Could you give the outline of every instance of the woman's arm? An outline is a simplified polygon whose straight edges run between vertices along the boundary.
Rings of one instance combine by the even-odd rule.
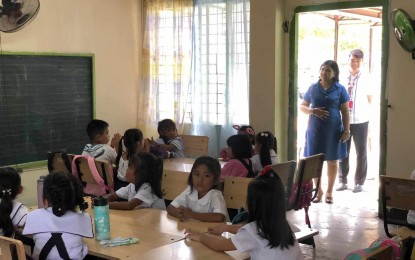
[[[132,210],[138,206],[142,203],[142,201],[136,198],[134,198],[129,201],[115,201],[109,202],[109,207],[110,209],[127,210]]]
[[[194,231],[191,229],[186,229],[185,231],[186,237],[191,239],[192,240],[200,242],[209,248],[216,251],[227,251],[236,250],[236,248],[232,242],[231,239],[227,239],[221,236],[213,236],[199,233],[199,232]]]
[[[320,107],[312,108],[310,107],[310,103],[304,100],[303,100],[301,104],[300,105],[300,109],[303,113],[307,114],[311,114],[321,119],[325,119],[329,116],[329,112],[324,109],[324,107]]]
[[[349,113],[348,102],[346,102],[342,104],[341,103],[340,112],[341,110],[342,120],[344,130],[341,136],[340,140],[344,142],[346,142],[350,137],[350,120]]]

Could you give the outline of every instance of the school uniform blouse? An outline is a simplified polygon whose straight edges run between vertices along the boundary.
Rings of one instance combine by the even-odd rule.
[[[23,232],[24,235],[33,235],[33,238],[35,245],[32,256],[33,259],[38,259],[41,251],[47,242],[51,237],[51,233],[62,233],[62,239],[70,259],[82,259],[88,254],[88,247],[82,242],[82,237],[94,238],[91,218],[89,214],[87,213],[68,211],[62,216],[58,217],[53,214],[51,207],[44,209],[42,208],[28,213],[26,223]],[[48,255],[47,259],[61,259],[56,247],[53,247]]]
[[[221,171],[221,174],[220,179],[222,180],[227,177],[231,176],[236,177],[246,177],[248,174],[248,170],[239,160],[235,159],[231,159],[225,164]],[[249,163],[249,160],[247,159],[243,159],[247,162],[245,163]]]
[[[122,181],[126,181],[126,172],[128,167],[129,161],[130,160],[124,160],[121,156],[119,162],[118,166],[117,177],[117,178]]]
[[[98,144],[94,145],[90,144],[86,144],[83,150],[82,155],[85,155],[93,157],[98,160],[104,161],[109,163],[114,164],[116,159],[117,155],[116,151],[110,146],[106,144]]]
[[[259,154],[255,154],[251,159],[253,167],[253,172],[257,174],[257,173],[262,171],[263,167],[260,160],[260,156]],[[271,164],[273,165],[278,163],[278,159],[277,155],[273,149],[270,149]]]
[[[10,215],[10,217],[12,221],[14,227],[23,227],[25,224],[28,211],[27,207],[21,203],[17,201],[14,201],[12,202],[13,206],[12,211]],[[0,235],[4,235],[3,229],[0,228]],[[1,200],[0,198],[0,202],[1,204]]]
[[[294,260],[300,260],[304,259],[300,248],[298,243],[296,239],[294,239],[294,245],[287,248],[282,249],[279,247],[270,248],[269,241],[259,236],[257,230],[255,222],[250,222],[239,229],[235,235],[231,237],[231,240],[234,245],[239,253],[248,252],[252,260],[273,259],[279,259],[283,260],[287,259]]]
[[[164,210],[166,209],[164,199],[159,198],[154,194],[153,194],[151,186],[147,183],[142,184],[140,188],[139,188],[137,192],[135,190],[135,185],[131,183],[130,184],[117,190],[116,193],[120,198],[126,199],[129,201],[133,199],[134,198],[138,199],[142,201],[142,203],[138,206],[135,208],[144,208],[149,207],[156,208]]]
[[[222,213],[225,217],[226,221],[229,221],[229,218],[227,210],[226,204],[221,191],[215,189],[211,189],[205,196],[200,199],[198,197],[198,193],[194,188],[192,192],[190,190],[190,186],[188,186],[185,191],[184,191],[169,204],[177,208],[183,206],[189,208],[194,212],[203,213]]]

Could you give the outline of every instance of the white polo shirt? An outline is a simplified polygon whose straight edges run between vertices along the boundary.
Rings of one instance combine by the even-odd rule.
[[[135,190],[135,185],[131,183],[130,184],[117,190],[116,193],[120,198],[126,199],[129,201],[133,199],[134,198],[138,199],[142,201],[142,203],[138,206],[135,208],[144,208],[148,207],[161,209],[164,210],[166,209],[164,199],[159,198],[154,194],[153,194],[151,186],[147,183],[142,184],[140,188],[139,188],[137,192]]]

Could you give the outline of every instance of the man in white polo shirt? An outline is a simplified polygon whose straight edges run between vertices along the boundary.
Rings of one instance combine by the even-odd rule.
[[[349,93],[350,98],[349,102],[350,124],[350,137],[347,143],[348,157],[342,159],[339,163],[339,172],[340,186],[335,190],[340,191],[347,189],[347,178],[349,171],[349,161],[351,141],[353,139],[357,157],[355,177],[354,178],[355,185],[352,192],[361,192],[367,175],[367,145],[368,129],[370,113],[370,108],[372,97],[372,88],[373,82],[371,82],[367,74],[361,72],[360,66],[363,60],[364,54],[360,49],[353,49],[349,55],[349,72],[341,79],[340,83],[345,86]]]

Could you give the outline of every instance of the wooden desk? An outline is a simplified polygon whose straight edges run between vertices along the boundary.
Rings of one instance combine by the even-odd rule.
[[[192,241],[188,239],[187,240],[183,240],[173,243],[151,250],[144,254],[139,256],[140,259],[148,260],[161,259],[206,259],[223,260],[236,259],[240,260],[245,259],[249,259],[249,254],[240,254],[236,251],[217,252],[208,248],[199,242]]]
[[[220,224],[216,222],[204,222],[188,220],[182,221],[168,215],[166,211],[151,208],[132,210],[133,211],[110,210],[111,238],[120,237],[137,237],[141,241],[137,244],[114,247],[102,247],[97,240],[84,238],[89,250],[89,254],[107,259],[142,259],[143,256],[152,257],[147,259],[184,259],[198,259],[206,257],[214,257],[218,259],[246,259],[246,255],[241,255],[234,251],[226,253],[221,253],[213,251],[198,242],[189,241],[185,240],[184,229],[190,228],[203,233],[207,231],[208,227]],[[93,210],[89,207],[87,211],[93,219]],[[172,252],[165,255],[166,250]]]
[[[196,159],[192,158],[171,158],[169,159],[164,159],[163,162],[163,167],[164,171],[179,171],[183,172],[190,173],[192,167]],[[221,161],[219,161],[220,164],[222,168],[226,163],[227,162]]]

